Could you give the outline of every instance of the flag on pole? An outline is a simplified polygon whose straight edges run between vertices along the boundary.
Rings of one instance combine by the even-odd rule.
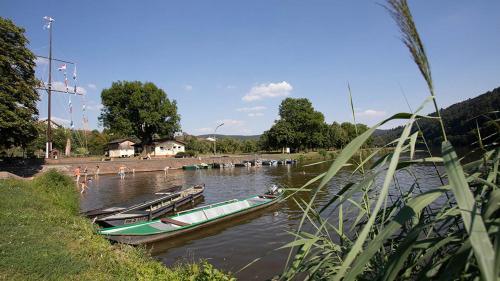
[[[76,87],[77,81],[77,75],[76,64],[74,64],[73,78],[74,82],[74,93],[77,94],[77,85]]]
[[[52,22],[54,22],[54,19],[48,16],[45,16],[42,18],[48,22],[44,25],[44,29],[50,29],[51,27]]]
[[[64,65],[60,65],[62,66],[57,69],[60,71],[62,71],[67,69],[67,68],[66,64],[62,64]]]

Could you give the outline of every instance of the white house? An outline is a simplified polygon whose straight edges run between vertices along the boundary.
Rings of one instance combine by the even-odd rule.
[[[159,139],[154,141],[151,145],[147,145],[146,150],[146,152],[151,154],[151,156],[174,156],[179,152],[185,152],[185,143],[176,140],[166,139]]]
[[[108,144],[108,156],[111,157],[127,157],[134,156],[134,146],[135,142],[129,139],[119,139],[111,141]]]

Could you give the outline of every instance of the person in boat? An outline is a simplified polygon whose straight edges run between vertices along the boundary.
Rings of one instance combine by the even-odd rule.
[[[74,176],[76,177],[76,181],[78,185],[80,178],[80,166],[78,166],[78,167],[74,169]]]
[[[121,165],[119,168],[119,172],[118,173],[121,179],[124,179],[125,177],[126,166],[125,165]]]

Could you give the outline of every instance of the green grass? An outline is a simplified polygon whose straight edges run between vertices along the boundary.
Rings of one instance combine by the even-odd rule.
[[[481,128],[477,128],[478,142],[468,147],[479,154],[478,160],[468,162],[458,158],[454,148],[447,138],[446,131],[438,109],[429,62],[406,0],[388,0],[387,9],[400,29],[403,43],[408,49],[428,86],[429,96],[415,112],[396,114],[374,126],[357,137],[336,155],[328,171],[312,179],[299,189],[292,189],[291,197],[297,192],[312,190],[309,202],[294,200],[304,213],[296,231],[292,233],[294,240],[285,246],[291,251],[280,280],[293,280],[301,276],[308,280],[500,280],[500,149],[498,145],[500,128],[487,145],[481,134]],[[400,136],[386,145],[394,148],[390,151],[376,150],[370,155],[361,155],[358,160],[357,154],[375,130],[387,122],[400,118],[406,122]],[[318,193],[349,163],[358,162],[353,173],[359,173],[350,180],[319,209],[316,199]],[[425,117],[440,123],[442,144],[441,157],[434,157],[428,148],[425,136],[417,122]],[[430,163],[434,169],[429,176],[439,178],[440,183],[435,186],[423,186],[411,167]],[[437,117],[422,116],[418,115],[426,104],[433,104]],[[403,188],[398,179],[399,175],[405,175],[410,184]],[[417,145],[423,145],[427,150],[427,155],[415,153]],[[442,166],[445,172],[439,172],[438,166]]]
[[[54,171],[50,171],[30,181],[24,180],[0,180],[0,280],[230,280],[230,276],[214,268],[207,263],[180,265],[170,269],[152,258],[145,249],[122,245],[112,245],[102,237],[96,234],[95,226],[87,219],[78,215],[78,197],[76,187],[71,179]]]

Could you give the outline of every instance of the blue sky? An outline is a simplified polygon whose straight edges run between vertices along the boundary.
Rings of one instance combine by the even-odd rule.
[[[193,134],[212,133],[218,122],[225,122],[217,133],[230,134],[259,134],[268,129],[276,118],[281,100],[286,97],[305,97],[311,100],[315,108],[324,113],[327,122],[351,120],[346,82],[351,83],[358,121],[371,125],[394,113],[407,110],[399,85],[404,89],[412,106],[416,107],[427,95],[425,84],[399,38],[397,29],[385,10],[372,1],[119,1],[0,1],[0,16],[8,18],[25,28],[33,52],[40,55],[48,55],[48,31],[43,29],[43,15],[55,17],[53,57],[77,61],[79,86],[83,88],[89,115],[89,128],[98,128],[101,90],[117,80],[151,81],[165,90],[169,98],[177,100],[183,131]],[[409,1],[431,62],[439,105],[444,107],[500,86],[500,16],[500,1]],[[54,115],[62,121],[70,119],[67,95],[55,94],[53,99]],[[75,96],[73,118],[77,127],[81,127],[83,98]],[[47,65],[41,60],[36,72],[39,78],[47,79]],[[40,118],[46,117],[47,96],[42,92],[40,105]],[[55,81],[63,81],[63,76],[55,70],[53,75]]]

